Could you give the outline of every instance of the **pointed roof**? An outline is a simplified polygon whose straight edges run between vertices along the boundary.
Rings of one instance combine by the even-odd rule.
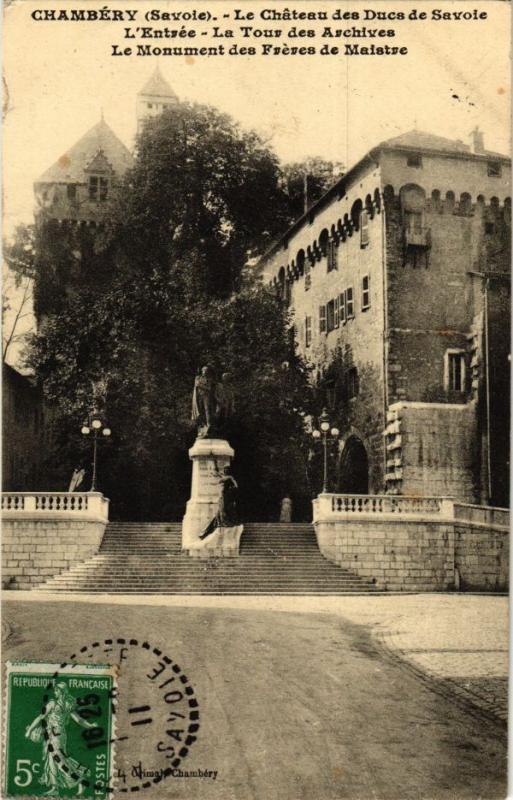
[[[114,171],[117,176],[122,176],[133,163],[133,159],[130,152],[108,125],[103,118],[95,125],[50,167],[41,176],[36,183],[82,183],[87,180],[86,169],[90,169],[100,151]]]
[[[152,75],[138,94],[148,96],[168,97],[178,101],[178,97],[168,82],[162,75],[158,66],[158,64]]]

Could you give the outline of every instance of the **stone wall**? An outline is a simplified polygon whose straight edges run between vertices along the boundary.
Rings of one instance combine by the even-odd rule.
[[[455,579],[457,586],[463,590],[507,591],[509,580],[509,514],[508,510],[465,505],[455,505],[454,537],[456,574]]]
[[[415,499],[397,498],[407,509],[385,507],[384,513],[372,513],[371,503],[375,511],[382,498],[360,498],[360,503],[353,498],[349,504],[330,504],[332,498],[344,497],[333,495],[321,495],[314,503],[314,525],[320,551],[330,561],[361,576],[383,591],[441,591],[452,590],[506,591],[508,584],[509,556],[509,514],[507,510],[464,505],[441,500],[432,514],[427,511],[417,513],[414,509]],[[393,503],[394,499],[385,497],[388,503]],[[407,503],[413,507],[408,512]]]
[[[98,552],[108,520],[108,500],[99,493],[20,493],[14,494],[2,493],[2,583],[5,588],[23,590],[30,589],[81,562]]]
[[[84,521],[27,520],[19,521],[10,520],[3,523],[2,546],[2,580],[5,587],[11,589],[29,589],[64,571],[86,559],[98,551],[105,528],[105,523],[92,523]]]
[[[403,402],[393,404],[389,409],[386,433],[387,459],[387,490],[409,496],[422,496],[428,491],[431,495],[455,497],[463,501],[473,501],[479,497],[479,455],[476,428],[477,417],[474,403],[457,404]]]
[[[322,554],[329,560],[375,584],[378,589],[392,591],[422,591],[445,590],[453,588],[454,580],[453,545],[453,529],[451,523],[441,524],[425,521],[375,520],[371,521],[358,519],[350,522],[328,522],[315,524],[318,544]]]

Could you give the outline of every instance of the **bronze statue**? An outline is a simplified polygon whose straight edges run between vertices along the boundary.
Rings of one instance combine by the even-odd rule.
[[[221,382],[216,386],[217,402],[217,410],[216,412],[218,421],[222,425],[233,415],[235,408],[235,397],[233,387],[231,381],[231,373],[227,372],[222,374]]]
[[[198,423],[198,438],[206,438],[213,433],[217,408],[216,393],[216,387],[213,370],[208,364],[201,369],[201,373],[196,377],[194,385],[192,403],[192,419]]]
[[[195,379],[192,402],[192,419],[198,424],[198,438],[204,438],[213,437],[220,434],[225,427],[227,422],[234,412],[235,404],[235,397],[231,379],[231,374],[227,372],[223,373],[221,381],[216,383],[213,368],[207,364],[201,369],[201,373]]]

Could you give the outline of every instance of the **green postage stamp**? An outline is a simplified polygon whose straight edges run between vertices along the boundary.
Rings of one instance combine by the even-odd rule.
[[[55,664],[20,661],[7,663],[6,690],[4,784],[6,797],[48,797],[69,798],[80,797],[104,800],[112,790],[115,693],[116,695],[116,667],[103,665]]]

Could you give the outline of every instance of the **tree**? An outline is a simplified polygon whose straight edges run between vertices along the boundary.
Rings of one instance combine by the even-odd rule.
[[[211,295],[226,296],[239,286],[240,273],[250,253],[263,248],[287,224],[289,217],[289,201],[281,186],[278,160],[255,133],[242,131],[231,118],[211,107],[180,103],[146,123],[137,143],[137,157],[134,167],[126,174],[122,188],[109,211],[103,250],[115,258],[117,269],[144,272],[158,264],[159,269],[172,269],[183,260],[188,261],[189,278],[201,290]]]
[[[288,163],[283,169],[283,186],[288,198],[290,211],[293,219],[298,218],[326,192],[344,172],[343,163],[328,161],[319,157],[311,157],[301,162]]]
[[[33,316],[34,255],[33,226],[18,226],[12,240],[4,243],[3,283],[2,306],[2,340],[3,362],[7,362],[14,349],[23,343],[28,333]]]
[[[198,367],[210,362],[218,373],[229,368],[236,386],[236,410],[229,437],[236,451],[235,473],[240,481],[245,518],[257,518],[268,512],[277,516],[280,498],[290,491],[299,501],[307,492],[300,448],[304,434],[300,409],[309,409],[310,393],[306,368],[293,352],[287,332],[288,319],[271,292],[258,287],[205,304],[199,299],[191,297],[180,273],[178,278],[153,274],[142,281],[116,282],[106,294],[83,293],[70,302],[67,310],[50,320],[32,341],[31,363],[44,385],[47,399],[57,406],[57,427],[61,436],[58,452],[59,471],[67,474],[79,457],[87,462],[89,443],[80,441],[80,427],[93,403],[93,385],[102,376],[108,385],[103,407],[113,438],[100,454],[100,486],[111,499],[114,514],[127,518],[181,518],[190,488],[190,469],[186,452],[196,436],[190,419],[192,386]],[[148,323],[151,318],[154,331],[150,337]]]
[[[190,492],[190,464],[187,453],[196,436],[191,421],[191,393],[198,368],[210,362],[218,373],[229,370],[237,387],[237,410],[228,436],[236,451],[234,469],[240,483],[245,519],[256,519],[268,513],[277,518],[280,498],[290,492],[298,505],[309,494],[305,475],[303,416],[311,407],[308,371],[294,350],[287,313],[271,291],[240,279],[249,254],[264,247],[290,220],[290,203],[282,187],[278,161],[255,134],[241,131],[231,119],[212,108],[180,104],[147,123],[138,141],[135,166],[127,173],[117,196],[106,206],[103,228],[93,241],[79,241],[80,231],[61,227],[50,234],[46,223],[38,228],[37,254],[48,275],[68,276],[70,289],[55,297],[39,292],[45,322],[32,340],[28,363],[43,384],[47,400],[55,406],[57,439],[55,481],[60,485],[78,459],[90,461],[90,443],[80,436],[80,427],[93,406],[99,405],[113,434],[109,443],[102,443],[99,459],[99,485],[111,499],[113,514],[126,518],[180,519]],[[106,388],[103,398],[94,389],[102,381]]]

